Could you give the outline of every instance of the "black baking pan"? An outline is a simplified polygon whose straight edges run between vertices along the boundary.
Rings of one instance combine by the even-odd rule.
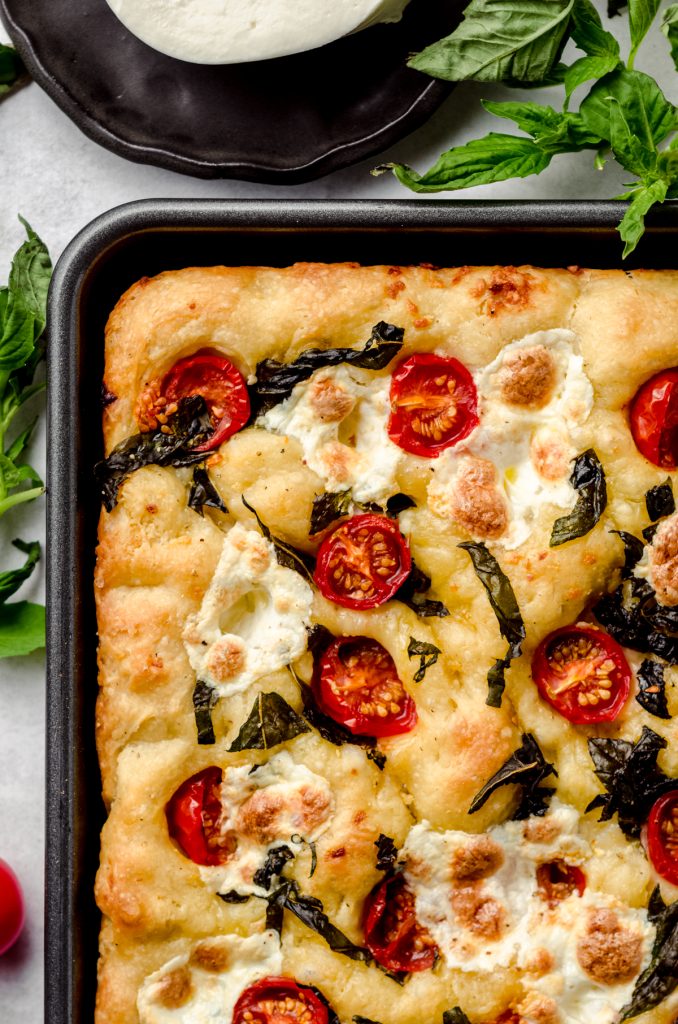
[[[545,266],[621,267],[621,244],[615,229],[625,207],[615,202],[492,203],[394,202],[286,202],[161,200],[128,204],[99,217],[75,238],[58,262],[50,292],[48,510],[47,803],[46,1024],[92,1024],[99,920],[92,893],[103,813],[94,740],[94,709],[96,694],[96,631],[92,579],[99,504],[91,469],[102,453],[100,425],[104,327],[108,314],[122,292],[140,277],[188,265],[285,265],[298,261],[358,261],[363,263],[504,264],[532,263]],[[667,204],[648,218],[648,229],[637,252],[624,267],[678,268],[678,205]]]

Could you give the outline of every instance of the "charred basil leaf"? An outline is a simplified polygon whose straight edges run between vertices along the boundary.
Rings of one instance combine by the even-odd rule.
[[[227,513],[228,509],[209,477],[207,469],[200,465],[194,469],[191,487],[187,505],[203,517],[203,510],[205,506]]]
[[[264,865],[255,872],[253,878],[253,883],[267,891],[270,890],[272,879],[280,876],[285,866],[289,861],[294,859],[294,854],[290,848],[285,845],[281,845],[269,850]]]
[[[470,1024],[469,1020],[465,1013],[457,1006],[443,1013],[443,1024]]]
[[[381,1023],[370,1018],[360,1015],[353,1015],[352,1018],[353,1024],[379,1024]]]
[[[205,401],[201,396],[194,395],[181,399],[176,412],[168,420],[167,427],[169,432],[151,431],[140,433],[127,438],[113,449],[109,456],[94,467],[94,473],[101,490],[104,506],[110,513],[117,503],[120,486],[131,473],[145,466],[152,465],[181,467],[203,461],[206,453],[194,451],[214,433]]]
[[[386,755],[375,746],[366,749],[366,755],[367,759],[372,761],[380,771],[383,771],[387,760]]]
[[[489,692],[486,702],[489,706],[500,707],[505,684],[505,672],[512,660],[520,656],[522,652],[522,642],[526,635],[523,619],[511,583],[494,557],[483,543],[462,542],[458,546],[469,553],[477,576],[485,588],[493,611],[497,619],[501,635],[510,644],[505,657],[497,660],[488,673]]]
[[[553,526],[550,541],[550,547],[554,547],[585,535],[591,531],[600,518],[607,504],[607,491],[604,470],[594,450],[589,449],[576,457],[570,482],[578,494],[574,509],[567,515],[556,520]]]
[[[587,812],[596,808],[602,808],[600,821],[610,820],[616,812],[619,826],[628,838],[638,838],[654,802],[661,794],[676,786],[676,779],[671,779],[658,769],[656,762],[658,753],[667,746],[667,741],[645,726],[636,744],[623,739],[605,738],[592,738],[588,740],[589,753],[593,761],[595,773],[607,791],[595,797],[586,808]]]
[[[319,624],[315,624],[307,628],[308,638],[308,648],[314,658],[319,657],[335,638],[333,634],[325,627]]]
[[[361,502],[353,498],[351,489],[338,492],[327,492],[314,497],[309,534],[313,536],[323,531],[333,522],[343,517],[359,513],[371,512],[386,515],[390,518],[396,518],[403,511],[416,505],[414,499],[407,495],[400,493],[388,498],[385,508],[375,502]]]
[[[268,899],[269,907],[277,907],[280,911],[287,910],[294,914],[301,922],[314,931],[325,941],[331,950],[355,960],[370,963],[372,958],[368,950],[355,944],[330,922],[319,899],[302,894],[296,882],[292,880],[286,880]],[[282,921],[281,916],[277,916],[276,920]]]
[[[438,656],[441,652],[439,648],[433,644],[417,640],[411,636],[408,645],[407,652],[409,658],[418,657],[420,658],[419,666],[413,678],[414,682],[419,683],[424,679],[426,670],[437,662]]]
[[[290,837],[290,840],[293,844],[302,846],[307,845],[311,854],[311,866],[309,874],[309,878],[313,877],[317,867],[317,852],[316,843],[311,841],[307,841],[304,837],[299,834],[295,834]]]
[[[256,698],[249,716],[229,748],[230,752],[252,749],[268,749],[310,730],[307,724],[290,706],[279,693],[260,693]]]
[[[409,607],[418,615],[422,617],[447,617],[450,613],[442,602],[424,597],[431,587],[431,577],[421,570],[412,559],[410,574],[394,596],[395,599],[400,601]]]
[[[416,506],[416,501],[409,495],[400,492],[388,498],[386,503],[385,514],[391,518],[396,518],[402,512],[408,509]]]
[[[284,567],[294,570],[304,577],[308,582],[313,583],[313,574],[315,566],[315,559],[310,555],[295,548],[291,545],[274,536],[270,530],[263,522],[256,511],[242,495],[242,504],[255,516],[258,525],[265,538],[273,544],[278,563]]]
[[[306,380],[318,369],[343,363],[369,370],[380,370],[386,367],[399,352],[402,346],[404,329],[381,321],[373,327],[371,337],[362,349],[342,348],[319,349],[313,348],[305,351],[292,363],[283,363],[274,359],[266,359],[256,365],[256,383],[248,388],[254,417],[261,415],[289,397],[296,385]]]
[[[226,893],[218,893],[219,898],[223,901],[230,904],[242,904],[247,902],[251,899],[250,895],[242,894],[237,893],[235,890],[231,890]]]
[[[215,743],[215,735],[213,727],[211,712],[218,702],[219,694],[214,688],[202,680],[198,679],[193,692],[193,701],[198,743],[202,745],[210,745]]]
[[[523,787],[520,804],[512,816],[512,820],[522,820],[531,816],[543,816],[547,809],[549,799],[555,791],[553,788],[541,787],[540,783],[549,776],[558,774],[553,765],[546,761],[537,742],[531,734],[523,734],[521,747],[517,749],[479,791],[469,808],[469,814],[477,812],[485,803],[491,794],[504,785],[517,784]]]
[[[667,478],[665,482],[648,490],[645,496],[646,506],[648,516],[652,523],[672,514],[675,512],[676,508],[671,479]]]
[[[651,653],[672,664],[678,664],[678,607],[666,607],[657,601],[655,591],[647,580],[631,576],[627,578],[610,594],[606,595],[594,606],[593,611],[597,619],[620,644],[643,653]],[[627,574],[624,568],[622,575]]]
[[[648,910],[650,921],[657,927],[656,936],[649,965],[637,980],[630,1001],[620,1011],[620,1021],[634,1017],[655,1007],[674,991],[678,985],[678,900],[667,906],[661,896],[659,887],[656,887],[649,902]]]
[[[644,546],[643,542],[632,534],[626,531],[618,531],[614,530],[610,532],[616,534],[621,538],[624,545],[625,559],[624,565],[622,568],[622,577],[626,579],[630,577],[635,566],[643,556]]]
[[[668,710],[665,689],[664,665],[651,659],[644,659],[638,670],[637,675],[640,691],[636,696],[637,702],[649,713],[661,719],[670,719],[671,715]]]
[[[398,851],[394,841],[392,838],[382,833],[374,844],[377,848],[377,853],[376,866],[379,871],[389,872],[393,870],[398,855]]]
[[[303,705],[303,714],[308,723],[327,741],[336,746],[347,744],[357,745],[366,749],[367,757],[374,761],[382,771],[387,758],[376,749],[376,738],[371,736],[355,735],[342,725],[320,710],[316,702],[311,688],[300,681],[293,672],[300,686]]]

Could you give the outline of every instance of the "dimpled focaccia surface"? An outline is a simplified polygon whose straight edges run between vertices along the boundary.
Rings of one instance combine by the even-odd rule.
[[[275,747],[329,782],[336,812],[317,843],[317,868],[311,878],[308,848],[285,869],[305,893],[319,898],[332,922],[360,945],[364,899],[383,875],[375,867],[375,840],[384,832],[400,847],[413,823],[477,833],[506,820],[518,804],[515,787],[502,787],[472,816],[467,811],[474,796],[530,731],[559,773],[546,783],[581,813],[600,790],[586,743],[592,735],[636,740],[645,725],[669,741],[658,762],[667,775],[678,775],[676,724],[650,715],[632,698],[613,724],[573,727],[539,697],[529,669],[534,648],[550,631],[584,617],[596,598],[616,584],[625,553],[615,529],[639,535],[647,524],[644,493],[675,474],[654,467],[637,452],[628,428],[628,403],[650,375],[678,362],[678,273],[496,268],[373,267],[301,264],[286,268],[190,268],[139,281],[123,296],[108,320],[106,347],[104,437],[106,452],[139,430],[138,397],[181,358],[207,347],[226,355],[248,380],[264,358],[290,362],[309,348],[362,347],[379,320],[405,329],[401,359],[419,351],[454,357],[478,374],[510,344],[537,331],[573,330],[593,392],[592,410],[577,432],[577,451],[594,448],[606,474],[608,504],[597,525],[580,539],[550,549],[551,528],[563,511],[548,503],[538,508],[529,537],[512,550],[487,542],[512,584],[527,632],[522,655],[508,669],[501,708],[487,706],[487,671],[507,647],[467,552],[456,546],[470,536],[454,519],[434,514],[427,497],[434,462],[403,454],[396,471],[397,488],[417,502],[398,519],[417,565],[432,578],[431,595],[445,604],[450,616],[423,618],[398,600],[365,612],[342,608],[314,592],[311,619],[337,636],[369,636],[386,647],[417,706],[418,722],[413,731],[378,741],[387,762],[381,772],[359,746],[334,746],[313,730]],[[228,752],[258,693],[277,692],[301,714],[300,685],[285,667],[263,676],[214,707],[215,745],[198,746],[192,700],[196,679],[183,638],[186,622],[199,611],[220,558],[224,539],[236,523],[257,531],[257,522],[240,500],[243,495],[280,539],[313,554],[319,542],[308,535],[313,500],[326,484],[306,463],[300,441],[254,424],[240,431],[209,456],[206,467],[229,511],[198,514],[187,506],[192,470],[148,466],[128,476],[113,512],[101,514],[95,585],[99,634],[99,694],[96,725],[104,795],[111,812],[103,831],[97,899],[103,912],[97,1024],[138,1024],[137,993],[147,976],[210,935],[254,933],[266,927],[264,902],[224,903],[204,884],[199,870],[169,838],[164,807],[182,781],[205,768],[262,764],[269,751]],[[438,1022],[445,1010],[459,1004],[473,1023],[492,1021],[521,995],[519,972],[500,968],[490,975],[453,970],[442,962],[399,985],[377,969],[330,951],[321,939],[288,913],[282,939],[283,973],[320,988],[345,1024],[356,1014],[387,1024]],[[615,821],[599,825],[591,813],[583,821],[597,854],[587,869],[589,886],[635,907],[646,906],[654,880],[640,845],[624,838]],[[438,646],[441,654],[419,684],[407,648],[411,637]],[[639,1018],[645,1024],[668,1024],[676,1012],[675,998]],[[301,683],[310,681],[313,660],[307,651],[293,665]],[[678,713],[674,668],[666,670],[668,711]],[[375,379],[390,377],[392,366],[369,375]]]

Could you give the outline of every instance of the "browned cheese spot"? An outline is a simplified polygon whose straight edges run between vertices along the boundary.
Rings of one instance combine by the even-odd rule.
[[[317,417],[323,422],[341,422],[353,409],[355,405],[355,399],[339,384],[328,377],[322,377],[312,382],[310,390],[310,403]]]
[[[496,485],[496,470],[493,464],[487,460],[469,457],[461,463],[451,501],[451,510],[453,518],[471,533],[484,539],[498,539],[506,532],[508,525],[508,512],[505,500],[499,492]]]
[[[278,838],[278,819],[284,808],[284,800],[279,796],[268,794],[264,788],[254,792],[240,807],[238,814],[236,830],[245,837],[251,838],[258,843],[265,844],[272,842]]]
[[[219,973],[225,971],[230,965],[230,958],[228,952],[222,947],[206,943],[202,943],[196,946],[190,958],[190,963],[195,966],[205,971],[212,973]]]
[[[497,900],[483,891],[482,886],[475,884],[473,885],[461,886],[452,890],[451,901],[453,909],[460,923],[474,934],[479,936],[489,941],[495,941],[500,938],[505,926],[505,913],[503,908]]]
[[[528,842],[535,843],[549,843],[553,841],[560,835],[561,829],[557,821],[550,819],[535,818],[533,819],[528,819],[523,826],[523,836]]]
[[[561,1019],[556,1002],[548,996],[535,992],[529,992],[517,1008],[523,1018],[528,1019],[535,1024],[559,1024]]]
[[[610,985],[629,982],[638,974],[642,963],[642,937],[626,928],[621,924],[616,913],[607,909],[599,909],[590,912],[586,932],[577,942],[577,958],[583,970],[598,983]]]
[[[659,526],[649,550],[651,582],[656,592],[658,601],[667,606],[678,606],[678,513],[674,513]]]
[[[489,836],[485,835],[472,840],[465,846],[454,851],[451,861],[452,880],[455,884],[471,882],[486,878],[495,873],[503,865],[504,857],[501,847]]]
[[[226,682],[232,679],[243,670],[245,663],[245,648],[241,642],[225,637],[213,645],[208,656],[207,667],[212,676],[219,682]]]
[[[531,409],[541,409],[550,401],[555,388],[557,376],[556,364],[551,353],[542,345],[537,345],[520,349],[507,353],[497,376],[501,397],[506,404]]]
[[[192,996],[192,985],[190,971],[184,966],[175,969],[166,975],[159,983],[156,995],[156,1000],[159,1004],[168,1009],[175,1009],[184,1006]]]

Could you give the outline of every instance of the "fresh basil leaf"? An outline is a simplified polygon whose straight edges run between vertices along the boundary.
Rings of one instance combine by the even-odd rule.
[[[226,893],[217,893],[219,898],[226,903],[231,904],[243,904],[249,902],[251,895],[239,894],[235,890],[231,890]]]
[[[599,14],[591,0],[575,0],[572,16],[571,36],[577,46],[589,56],[605,56],[610,55],[620,60],[620,50],[618,42],[612,34],[603,29]]]
[[[42,480],[35,470],[28,464],[16,465],[9,455],[5,455],[0,452],[0,496],[3,500],[7,495],[7,491],[18,488],[23,483],[27,481],[42,488]]]
[[[578,495],[574,509],[567,515],[556,520],[553,526],[550,541],[550,547],[558,546],[589,533],[599,520],[607,504],[607,490],[604,470],[594,450],[589,449],[576,457],[570,482]]]
[[[192,697],[197,731],[197,742],[201,745],[210,745],[215,743],[215,737],[211,713],[219,700],[219,693],[205,681],[198,679],[195,686]]]
[[[522,616],[510,581],[484,543],[462,542],[458,546],[468,552],[476,574],[486,591],[489,601],[498,623],[501,635],[510,645],[504,658],[498,659],[488,673],[489,692],[486,702],[489,706],[500,707],[505,683],[504,675],[512,660],[520,656],[526,633]]]
[[[657,886],[649,900],[650,919],[657,929],[649,965],[637,980],[630,1001],[621,1009],[619,1019],[623,1021],[653,1009],[669,996],[678,987],[678,900],[665,906]]]
[[[471,1024],[465,1013],[458,1006],[443,1012],[443,1024]]]
[[[374,844],[377,848],[377,853],[376,866],[378,870],[385,872],[389,872],[393,870],[398,856],[398,850],[393,839],[382,833]]]
[[[11,463],[15,463],[25,451],[30,441],[39,417],[35,417],[24,430],[17,434],[6,453],[6,457]],[[30,479],[41,482],[39,477],[33,470]]]
[[[213,430],[204,397],[196,395],[181,399],[176,413],[168,419],[169,432],[150,431],[131,436],[116,446],[106,459],[96,464],[94,473],[101,490],[104,506],[110,513],[117,503],[120,486],[132,472],[149,465],[168,466],[187,466],[204,460],[205,452],[194,450],[210,437]]]
[[[654,801],[661,795],[676,786],[676,779],[669,778],[658,768],[656,762],[658,753],[667,746],[667,741],[644,725],[640,738],[635,744],[627,740],[610,738],[589,738],[588,746],[595,773],[605,788],[606,793],[597,795],[585,811],[602,808],[600,821],[610,820],[616,813],[619,826],[628,838],[638,838]]]
[[[551,775],[558,775],[554,766],[546,761],[537,742],[531,734],[523,734],[521,745],[486,783],[475,797],[469,808],[469,815],[477,812],[494,792],[502,786],[515,784],[520,785],[522,790],[520,804],[512,816],[512,820],[522,820],[533,815],[543,816],[547,809],[547,801],[555,790],[547,787],[540,787],[540,783]]]
[[[407,652],[409,658],[418,657],[420,658],[419,666],[413,678],[414,682],[419,683],[424,679],[426,670],[437,662],[438,656],[441,652],[439,648],[433,644],[426,642],[416,640],[414,637],[410,636]]]
[[[25,72],[25,69],[19,56],[13,48],[4,44],[0,43],[0,97],[11,89]]]
[[[602,139],[612,142],[610,98],[617,100],[632,131],[645,148],[651,151],[675,129],[675,108],[664,96],[655,80],[643,73],[626,69],[618,69],[597,82],[581,105],[579,112],[589,130]]]
[[[188,500],[188,506],[202,516],[204,515],[204,507],[214,508],[227,514],[228,509],[211,480],[205,466],[197,465],[194,469],[191,487]]]
[[[37,341],[44,329],[46,320],[46,297],[52,270],[51,263],[46,247],[27,222],[20,218],[28,237],[19,249],[13,259],[7,288],[3,290],[3,299],[0,305],[0,370],[5,372],[17,370],[30,360]]]
[[[491,133],[482,139],[474,140],[443,153],[436,163],[425,174],[419,174],[405,164],[391,163],[378,166],[372,173],[379,174],[391,169],[400,183],[417,193],[433,193],[443,191],[452,191],[541,173],[550,163],[552,156],[532,140],[510,135]]]
[[[678,69],[678,4],[672,4],[664,10],[662,17],[662,23],[661,27],[662,31],[668,40],[670,45],[672,58],[677,71]]]
[[[676,506],[671,479],[669,477],[664,483],[651,488],[646,492],[645,499],[647,513],[650,520],[654,523],[661,519],[670,515],[676,510]]]
[[[297,572],[309,582],[313,584],[313,574],[315,566],[315,559],[310,555],[297,549],[288,543],[273,535],[269,528],[265,525],[254,508],[247,501],[243,495],[241,499],[244,506],[253,514],[264,537],[273,545],[278,563],[282,566]]]
[[[230,752],[254,749],[267,749],[292,739],[299,735],[311,731],[306,723],[290,706],[281,695],[275,692],[260,693],[255,699],[251,712],[229,748]]]
[[[564,77],[564,82],[566,94],[566,100],[569,104],[570,97],[577,87],[591,80],[599,80],[618,67],[619,57],[612,54],[602,54],[602,55],[582,57],[573,63],[568,69]],[[597,138],[589,133],[592,139]]]
[[[431,578],[418,567],[412,558],[410,574],[395,594],[394,599],[399,600],[421,617],[447,617],[451,613],[441,601],[423,597],[431,588]]]
[[[627,170],[643,178],[656,174],[658,155],[656,147],[647,145],[633,130],[622,107],[617,99],[610,97],[610,141],[612,150],[618,163]],[[636,190],[635,185],[630,194]]]
[[[17,569],[0,572],[0,605],[13,595],[30,576],[40,557],[41,549],[38,541],[26,543],[17,538],[12,543],[16,548],[27,556],[23,566]]]
[[[432,45],[409,60],[408,66],[437,78],[452,81],[472,80],[497,82],[509,79],[522,82],[541,81],[547,76],[562,52],[575,0],[522,0],[518,6],[499,0],[471,0],[464,12],[464,20],[452,34]]]
[[[255,872],[253,878],[253,883],[267,891],[271,889],[271,884],[274,878],[279,878],[285,866],[289,861],[294,859],[294,854],[290,848],[283,844],[268,851],[264,865]]]
[[[660,0],[628,0],[631,41],[632,46],[628,64],[632,67],[634,59],[639,47],[646,35],[657,13]]]
[[[291,912],[304,924],[319,935],[327,944],[331,950],[354,960],[369,963],[373,959],[368,950],[355,944],[330,922],[319,899],[302,894],[296,882],[292,880],[286,880],[268,899],[269,905]]]
[[[621,237],[625,244],[623,252],[623,259],[633,252],[645,231],[645,216],[655,204],[664,202],[667,194],[667,183],[663,180],[657,180],[650,185],[642,187],[635,192],[633,199],[625,213],[618,229]]]
[[[644,659],[637,672],[637,677],[639,685],[639,692],[636,696],[636,701],[649,713],[661,719],[671,719],[668,709],[665,689],[664,666],[660,663],[651,659]]]
[[[380,320],[373,328],[371,336],[362,349],[345,348],[309,349],[305,351],[291,363],[283,363],[275,359],[266,359],[256,365],[256,382],[248,387],[254,417],[261,415],[289,397],[297,384],[306,380],[318,369],[343,363],[369,370],[380,370],[386,367],[399,352],[402,345],[405,330]]]
[[[512,120],[521,130],[531,135],[540,148],[551,153],[559,153],[599,146],[601,140],[589,131],[579,115],[566,112],[560,113],[551,108],[528,102],[496,102],[482,101],[482,105],[489,113]]]
[[[6,604],[0,605],[0,658],[19,656],[25,655],[45,646],[45,607],[25,601]]]

